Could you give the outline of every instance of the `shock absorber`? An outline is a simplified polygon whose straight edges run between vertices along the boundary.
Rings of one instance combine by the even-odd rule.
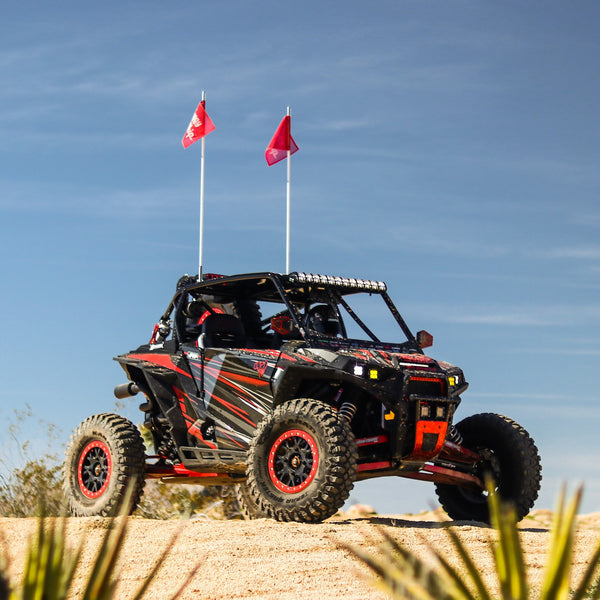
[[[451,425],[448,430],[448,432],[446,438],[447,440],[459,445],[462,445],[463,441],[463,438],[459,431],[453,426],[455,425]]]
[[[349,423],[351,422],[357,410],[357,406],[354,402],[346,401],[340,407],[338,411],[339,416],[344,419]]]

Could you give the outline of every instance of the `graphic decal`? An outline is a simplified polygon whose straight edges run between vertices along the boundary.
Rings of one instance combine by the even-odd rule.
[[[253,368],[259,375],[262,378],[267,368],[268,364],[266,361],[258,361],[253,364]]]
[[[159,366],[167,368],[187,377],[190,377],[190,373],[182,369],[176,365],[168,354],[148,353],[146,354],[132,354],[128,355],[128,358],[147,362]]]

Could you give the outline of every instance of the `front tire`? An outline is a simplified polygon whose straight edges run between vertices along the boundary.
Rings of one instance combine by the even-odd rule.
[[[347,421],[339,417],[337,411],[323,402],[311,399],[297,399],[285,403],[277,408],[262,421],[250,446],[247,473],[247,483],[250,499],[260,513],[281,521],[319,522],[333,515],[344,503],[352,489],[357,467],[357,449],[352,431]]]
[[[81,423],[73,433],[69,442],[63,467],[63,489],[69,512],[74,516],[114,516],[120,511],[128,486],[133,486],[129,514],[135,510],[143,492],[145,469],[145,447],[138,429],[128,419],[115,414],[104,413],[90,417]]]
[[[237,484],[234,490],[236,500],[239,508],[240,514],[243,520],[251,520],[263,518],[269,518],[269,514],[262,512],[252,496],[250,491],[246,484]]]
[[[537,448],[526,430],[513,420],[501,415],[492,413],[483,413],[471,416],[458,423],[456,427],[463,439],[462,445],[471,450],[479,452],[483,459],[477,468],[477,475],[483,480],[487,474],[492,476],[496,485],[496,490],[501,500],[511,502],[515,509],[518,521],[524,518],[532,508],[539,492],[541,479],[541,463]],[[490,517],[486,490],[477,491],[454,485],[436,484],[436,493],[443,508],[453,520],[474,520],[489,523]]]

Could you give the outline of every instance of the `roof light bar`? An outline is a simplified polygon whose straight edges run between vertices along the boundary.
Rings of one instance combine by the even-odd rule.
[[[380,281],[359,279],[334,276],[329,276],[317,274],[300,272],[294,272],[289,275],[291,281],[301,283],[324,284],[339,287],[350,288],[359,290],[384,292],[388,289],[384,281]]]

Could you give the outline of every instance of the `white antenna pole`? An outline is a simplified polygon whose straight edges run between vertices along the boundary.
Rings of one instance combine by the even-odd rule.
[[[205,136],[203,136],[201,140],[201,163],[200,186],[200,211],[199,234],[199,260],[198,281],[202,281],[203,253],[203,239],[204,217],[204,178],[205,156]],[[202,91],[202,101],[205,101],[206,97],[205,91]]]
[[[289,274],[290,270],[290,223],[291,201],[291,188],[290,184],[291,176],[291,150],[289,146],[287,152],[287,171],[286,194],[286,274]],[[292,116],[289,105],[287,108],[287,116]],[[290,139],[291,137],[291,119],[290,121]],[[288,146],[290,145],[288,141]]]

